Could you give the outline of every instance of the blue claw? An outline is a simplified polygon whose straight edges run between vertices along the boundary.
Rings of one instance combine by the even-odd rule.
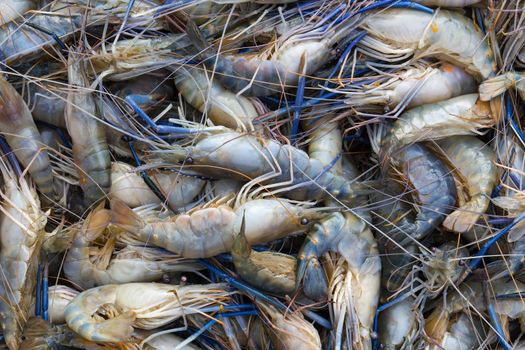
[[[42,306],[42,292],[41,294],[42,288],[42,270],[41,266],[38,266],[37,271],[37,285],[36,290],[35,313],[35,317],[38,317],[37,318],[41,316]]]
[[[505,105],[506,115],[505,115],[508,122],[509,122],[512,129],[523,145],[525,145],[525,136],[521,130],[521,129],[516,123],[513,118],[514,112],[512,101],[508,93],[505,97]]]
[[[487,309],[491,322],[493,325],[496,332],[495,332],[500,343],[505,350],[512,350],[512,348],[507,342],[504,335],[505,334],[498,315],[495,310],[494,305],[491,298],[488,293],[489,293],[488,287],[486,283],[484,283],[483,287],[487,305]]]
[[[509,225],[502,229],[493,237],[485,243],[479,251],[479,252],[475,254],[473,259],[469,261],[468,267],[470,272],[476,269],[480,264],[483,258],[492,245],[498,240],[506,234],[516,225],[524,219],[525,219],[525,212],[514,219]]]
[[[328,76],[324,84],[325,88],[328,84],[328,82],[335,74],[340,68],[343,63],[345,59],[351,51],[367,34],[366,32],[362,32],[349,44],[339,59],[337,63],[331,72]]]
[[[29,22],[25,22],[26,25],[44,33],[51,36],[54,40],[59,46],[64,53],[68,53],[68,49],[67,47],[61,39],[54,33],[49,30],[34,23]]]
[[[48,264],[46,263],[43,269],[44,273],[43,272],[42,287],[42,316],[43,320],[49,320],[48,308],[49,302],[49,297],[48,293],[49,283],[48,279],[49,271]]]
[[[409,2],[411,1],[389,0],[381,0],[377,1],[371,5],[364,8],[358,11],[358,13],[363,13],[374,9],[387,7],[396,8],[408,8],[417,10],[431,14],[435,12],[430,8],[417,3]]]
[[[306,79],[304,74],[299,77],[294,109],[294,114],[292,124],[291,137],[291,141],[292,145],[296,145],[296,142],[299,125],[301,109],[303,103],[304,95],[304,91]]]
[[[189,134],[198,133],[200,130],[186,128],[182,127],[177,127],[169,125],[157,125],[142,109],[137,103],[147,103],[153,101],[148,96],[140,95],[128,95],[125,100],[132,108],[137,114],[140,117],[157,133],[168,133],[185,134]]]

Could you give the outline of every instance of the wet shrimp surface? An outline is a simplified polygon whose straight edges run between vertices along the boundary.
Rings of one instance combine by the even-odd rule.
[[[361,350],[525,350],[525,134],[522,128],[525,105],[525,3],[521,0],[304,1],[300,0],[0,0],[0,347],[12,350],[60,349]]]

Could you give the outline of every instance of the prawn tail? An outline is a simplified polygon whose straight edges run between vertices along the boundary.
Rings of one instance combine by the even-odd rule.
[[[509,74],[504,74],[487,80],[480,84],[479,89],[480,99],[483,101],[489,101],[493,98],[500,95],[510,88],[515,85],[515,79]]]
[[[96,333],[101,334],[102,339],[97,339],[97,334],[93,334],[93,341],[99,341],[122,342],[128,340],[131,336],[134,330],[132,325],[136,318],[133,312],[129,311],[122,314],[114,318],[106,320],[99,324],[97,324],[97,329]]]
[[[452,231],[458,233],[464,233],[470,230],[476,223],[482,214],[480,212],[476,212],[475,208],[462,207],[448,215],[444,221],[443,225],[447,230]]]
[[[205,52],[208,47],[209,46],[207,41],[198,27],[193,21],[189,20],[187,22],[186,34],[187,32],[188,37],[194,46],[200,51]]]
[[[123,202],[117,199],[113,199],[111,202],[111,211],[112,221],[115,225],[131,232],[136,232],[140,230],[145,226],[145,222],[130,208]]]
[[[313,300],[318,301],[325,301],[328,296],[328,284],[325,272],[321,264],[317,258],[313,257],[308,259],[302,272],[303,286],[303,291],[306,296]]]

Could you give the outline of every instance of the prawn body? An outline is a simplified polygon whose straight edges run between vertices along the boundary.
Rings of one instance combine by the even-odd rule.
[[[194,209],[188,213],[179,215],[163,221],[151,222],[146,222],[120,201],[111,201],[113,222],[118,226],[134,234],[141,241],[150,243],[186,258],[202,258],[211,257],[221,253],[229,252],[232,248],[236,234],[240,229],[243,215],[246,215],[246,238],[250,244],[263,243],[269,242],[307,229],[311,219],[317,219],[321,214],[314,209],[310,209],[288,203],[282,200],[258,199],[247,202],[234,210],[229,205],[223,204],[211,205],[207,207]]]
[[[272,188],[279,186],[278,192],[284,192],[287,197],[296,200],[317,200],[332,196],[344,201],[353,199],[357,195],[368,193],[371,189],[364,183],[350,183],[341,176],[336,175],[319,160],[310,158],[306,153],[290,145],[283,145],[276,141],[257,137],[252,135],[233,132],[226,132],[204,137],[193,146],[185,148],[178,152],[182,156],[186,155],[196,170],[206,175],[221,178],[233,178],[243,181],[252,180]]]
[[[6,80],[0,78],[0,129],[4,135],[9,145],[20,162],[28,171],[42,194],[50,201],[55,198],[55,192],[50,160],[46,149],[40,134],[33,120],[30,112],[22,97],[18,93]]]
[[[481,80],[491,77],[495,73],[496,66],[492,52],[482,32],[478,30],[470,19],[455,12],[441,10],[434,15],[410,9],[387,9],[373,14],[364,20],[364,26],[372,36],[399,49],[411,49],[417,59],[431,56],[451,63],[463,68],[477,79]],[[363,42],[367,41],[366,37]]]

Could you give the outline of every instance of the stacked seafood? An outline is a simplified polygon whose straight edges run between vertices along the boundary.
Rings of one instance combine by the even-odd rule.
[[[349,350],[444,349],[525,349],[525,136],[520,125],[525,106],[525,0],[360,0],[356,1],[230,0],[0,0],[0,324],[7,349],[345,349]]]

